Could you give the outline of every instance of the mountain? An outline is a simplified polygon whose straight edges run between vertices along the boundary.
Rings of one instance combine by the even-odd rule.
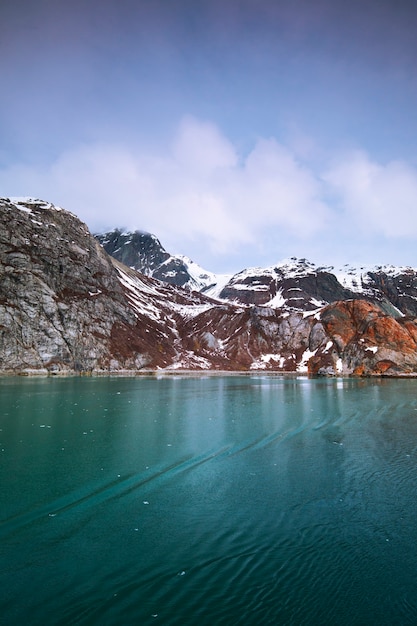
[[[149,233],[141,231],[127,232],[116,229],[113,231],[96,235],[97,239],[107,253],[129,267],[149,276],[170,284],[197,291],[206,292],[215,288],[217,289],[231,277],[228,276],[219,276],[205,270],[185,256],[179,255],[170,255],[155,236]]]
[[[183,370],[286,371],[333,375],[412,375],[417,373],[417,324],[414,307],[415,271],[409,268],[386,268],[358,273],[352,269],[339,276],[329,268],[318,268],[305,260],[291,260],[263,270],[250,269],[231,277],[224,285],[208,272],[199,290],[192,289],[189,278],[182,287],[155,279],[153,274],[172,258],[152,235],[138,233],[136,257],[124,250],[126,263],[133,265],[140,259],[145,272],[140,272],[110,256],[76,216],[45,201],[30,198],[12,199],[0,199],[0,370],[4,373],[100,373],[155,370]],[[117,230],[113,252],[123,247],[123,233]],[[202,293],[210,286],[219,291],[220,299]],[[134,238],[128,234],[129,247]]]
[[[395,317],[403,315],[417,316],[417,272],[414,268],[388,265],[354,267],[346,265],[339,269],[332,266],[317,266],[308,260],[293,258],[282,261],[273,266],[265,268],[258,267],[245,269],[233,275],[217,275],[201,268],[187,257],[168,253],[155,236],[138,231],[132,233],[116,230],[96,237],[103,247],[110,255],[134,269],[167,283],[198,291],[222,300],[247,305],[281,307],[301,311],[310,311],[334,302],[350,299],[363,299],[377,303],[384,312]]]

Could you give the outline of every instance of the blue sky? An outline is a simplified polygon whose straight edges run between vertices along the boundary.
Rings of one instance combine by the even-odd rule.
[[[95,232],[116,227],[136,228],[154,232],[169,251],[185,254],[211,271],[236,271],[248,266],[268,265],[290,256],[306,257],[317,263],[390,263],[417,266],[417,6],[415,2],[375,0],[193,0],[3,0],[0,6],[0,71],[2,90],[0,101],[0,195],[5,196],[34,196],[49,200],[77,214]]]

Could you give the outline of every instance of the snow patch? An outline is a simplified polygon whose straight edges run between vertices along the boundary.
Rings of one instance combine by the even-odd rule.
[[[303,319],[313,316],[315,320],[320,320],[320,318],[321,308],[320,310],[304,311],[303,314]]]
[[[253,362],[250,367],[251,370],[266,369],[266,365],[273,361],[278,364],[278,367],[282,369],[284,365],[285,361],[285,357],[284,357],[279,354],[275,354],[271,353],[269,354],[265,354],[260,356],[260,358]]]
[[[297,371],[300,372],[308,372],[308,362],[311,357],[315,356],[317,349],[313,351],[306,349],[303,354],[300,361],[299,365],[297,367]]]
[[[283,296],[282,294],[282,290],[280,289],[277,293],[267,304],[268,307],[277,308],[281,308],[286,305],[286,300]]]

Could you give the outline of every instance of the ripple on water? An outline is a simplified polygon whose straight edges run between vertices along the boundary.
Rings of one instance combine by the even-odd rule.
[[[414,387],[402,383],[378,384],[371,382],[276,381],[196,380],[180,380],[71,382],[77,392],[67,401],[74,413],[54,422],[31,398],[27,408],[32,424],[51,424],[52,428],[25,428],[25,412],[6,419],[1,437],[7,452],[8,499],[16,499],[0,529],[4,559],[0,582],[5,593],[0,606],[5,623],[101,625],[159,623],[170,626],[305,624],[309,625],[410,624],[417,622],[415,595],[417,572],[415,512],[417,429],[415,422]],[[61,391],[54,400],[62,402],[63,381],[49,381],[48,385]],[[94,418],[94,403],[110,409],[103,418],[103,410]],[[84,390],[95,388],[94,402]],[[84,408],[89,408],[89,424],[85,422]],[[94,430],[94,441],[83,435]],[[65,458],[56,454],[65,445]]]

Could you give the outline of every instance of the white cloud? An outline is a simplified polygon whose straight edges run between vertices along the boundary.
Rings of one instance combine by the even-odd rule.
[[[388,238],[401,237],[414,237],[417,233],[417,170],[406,163],[401,161],[391,161],[384,165],[371,160],[365,152],[357,152],[345,156],[326,173],[323,177],[330,189],[335,195],[346,216],[359,227],[366,230],[369,234],[381,234]]]
[[[260,249],[270,244],[269,258],[281,259],[283,254],[309,255],[309,249],[328,257],[344,249],[352,252],[353,246],[382,235],[394,241],[417,235],[417,170],[404,162],[394,161],[384,165],[377,163],[364,153],[359,152],[341,156],[320,176],[298,160],[294,152],[272,139],[259,138],[248,155],[239,154],[236,147],[215,125],[188,117],[182,121],[170,146],[163,152],[154,153],[136,146],[99,144],[82,146],[63,154],[49,166],[14,165],[0,171],[0,195],[32,195],[51,201],[77,214],[94,231],[117,227],[137,228],[154,232],[170,251],[188,253],[191,247],[198,261],[206,250],[216,253],[238,252],[250,247]]]
[[[228,168],[236,166],[237,162],[237,156],[236,151],[232,143],[220,133],[218,129],[214,124],[207,122],[201,122],[191,117],[187,117],[182,120],[173,143],[173,148],[172,152],[176,163],[188,172],[198,176],[206,176],[211,174],[215,170],[221,168]]]
[[[87,145],[62,155],[57,161],[45,168],[16,166],[0,173],[0,188],[9,195],[35,195],[52,201],[76,213],[93,229],[121,226],[148,229],[167,241],[177,238],[203,239],[216,251],[256,241],[263,229],[278,226],[283,236],[288,233],[306,236],[322,228],[329,215],[327,207],[320,200],[320,184],[313,174],[301,166],[290,152],[274,140],[260,139],[243,161],[235,146],[212,124],[185,117],[168,151],[154,155],[135,149],[111,145]]]

